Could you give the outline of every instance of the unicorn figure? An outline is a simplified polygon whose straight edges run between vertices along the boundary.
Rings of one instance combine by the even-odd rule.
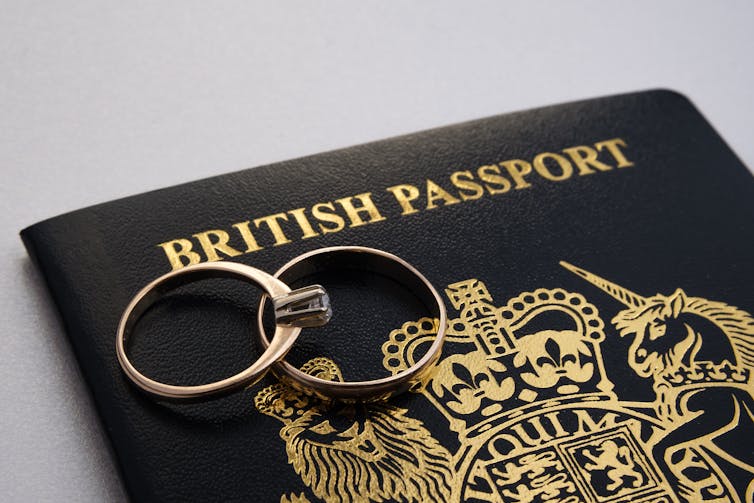
[[[705,448],[749,474],[748,488],[737,488],[741,501],[750,501],[754,492],[754,445],[754,384],[751,378],[754,367],[754,318],[738,308],[719,302],[688,296],[680,288],[668,296],[658,294],[647,298],[566,262],[560,262],[562,266],[627,306],[611,320],[621,337],[633,336],[628,352],[628,364],[639,376],[652,380],[656,397],[654,406],[658,419],[664,426],[665,434],[652,448],[653,457],[673,487],[683,487],[677,474],[670,469],[670,457],[681,443]]]

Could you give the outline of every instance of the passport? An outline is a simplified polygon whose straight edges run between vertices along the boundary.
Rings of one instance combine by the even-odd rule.
[[[112,446],[127,491],[134,501],[336,501],[613,502],[752,501],[754,490],[754,238],[754,183],[748,170],[689,101],[675,92],[659,90],[601,98],[488,118],[192,182],[87,208],[38,223],[20,233],[50,290]],[[128,382],[115,357],[115,334],[120,315],[133,295],[156,276],[199,262],[231,260],[272,272],[303,252],[335,245],[360,245],[386,250],[412,263],[444,295],[449,317],[447,339],[434,372],[408,392],[379,403],[338,403],[310,396],[280,384],[273,375],[234,395],[199,403],[164,402],[145,395]],[[330,292],[334,318],[325,328],[305,329],[286,360],[305,371],[330,380],[374,379],[400,372],[419,358],[434,335],[435,321],[407,287],[378,273],[334,270],[316,277]],[[183,287],[161,300],[139,321],[130,349],[134,363],[147,375],[176,384],[198,384],[235,374],[261,354],[254,337],[259,290],[220,278]]]

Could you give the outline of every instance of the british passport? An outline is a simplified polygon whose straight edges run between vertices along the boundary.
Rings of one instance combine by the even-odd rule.
[[[202,180],[83,209],[30,226],[21,234],[54,299],[112,445],[128,493],[135,501],[337,501],[612,502],[751,501],[754,493],[754,194],[752,175],[688,100],[673,91],[651,91],[578,102],[489,118]],[[423,383],[388,401],[363,404],[329,402],[288,388],[272,377],[230,396],[202,403],[168,403],[146,396],[130,384],[117,363],[114,341],[118,319],[133,294],[158,275],[196,263],[221,260],[239,262],[272,272],[302,252],[334,245],[363,245],[389,251],[416,266],[443,295],[449,312],[448,335],[436,368]],[[378,273],[335,270],[319,275],[331,295],[334,315],[327,328],[305,330],[287,360],[305,371],[333,381],[377,378],[400,372],[422,356],[437,324],[407,288]],[[259,354],[253,336],[258,291],[228,280],[211,280],[187,286],[157,303],[139,322],[131,349],[134,362],[147,375],[176,384],[199,384],[237,373]]]

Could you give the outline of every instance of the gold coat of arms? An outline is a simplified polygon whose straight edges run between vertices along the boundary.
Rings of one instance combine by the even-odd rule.
[[[751,502],[754,496],[754,318],[746,312],[720,302],[690,297],[680,288],[671,295],[642,296],[566,262],[560,264],[626,306],[606,326],[597,307],[581,294],[557,288],[520,293],[498,308],[484,283],[475,279],[450,284],[445,291],[458,316],[450,321],[444,355],[430,379],[413,389],[437,411],[438,423],[429,425],[411,416],[410,411],[388,403],[348,404],[324,402],[276,383],[255,395],[256,409],[283,422],[280,434],[292,467],[311,493],[281,495],[281,502],[325,501],[330,502],[435,501],[589,503],[712,501]],[[409,322],[390,333],[382,348],[386,370],[396,373],[411,365],[436,331],[436,321],[427,318]],[[613,384],[628,373],[651,382],[652,401],[623,400]],[[625,361],[623,368],[606,368],[602,352],[604,338],[621,336],[631,341],[627,354],[609,361]],[[327,358],[315,358],[304,365],[303,371],[334,380],[342,380],[338,366]],[[441,444],[430,432],[443,429],[451,433],[452,445]]]

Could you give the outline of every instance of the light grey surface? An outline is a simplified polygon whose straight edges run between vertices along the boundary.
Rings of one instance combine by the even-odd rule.
[[[754,6],[751,2],[608,2],[598,1],[546,2],[290,3],[126,2],[17,2],[0,4],[0,222],[2,346],[0,350],[0,501],[100,501],[125,499],[107,444],[55,311],[16,234],[21,228],[46,217],[107,200],[220,173],[460,121],[569,100],[656,87],[670,87],[689,95],[748,165],[754,167],[754,66],[752,62]]]

